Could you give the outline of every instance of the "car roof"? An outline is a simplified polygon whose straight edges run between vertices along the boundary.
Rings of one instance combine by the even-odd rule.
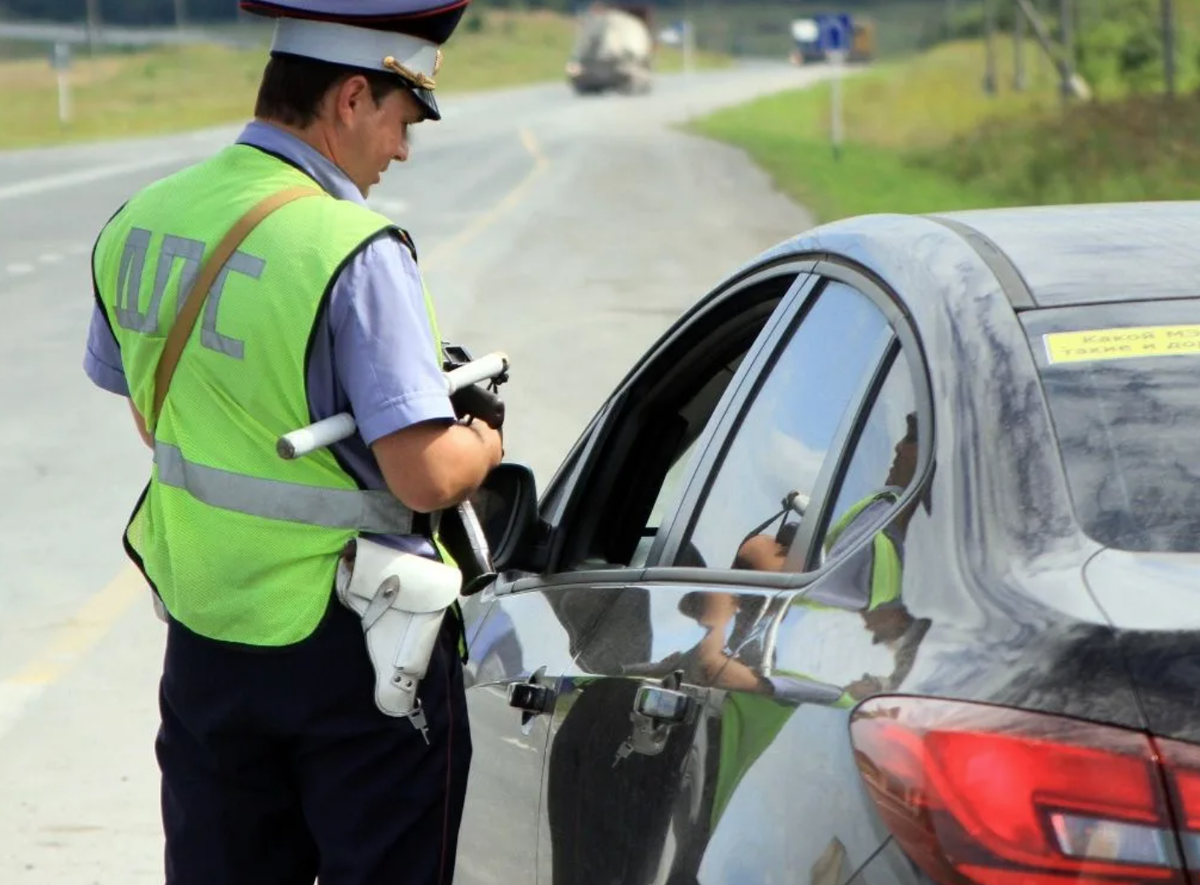
[[[1200,297],[1200,201],[1159,201],[971,210],[930,214],[930,219],[948,221],[980,249],[979,234],[985,249],[999,251],[1025,283],[1034,304],[1013,304],[1017,307],[1055,307],[1094,303]]]

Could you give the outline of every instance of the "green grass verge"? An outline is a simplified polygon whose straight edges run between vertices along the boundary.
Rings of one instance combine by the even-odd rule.
[[[1193,95],[1170,102],[1160,97],[1136,96],[1078,107],[1067,113],[1010,121],[992,121],[938,149],[915,153],[910,162],[958,181],[968,181],[1013,203],[1036,204],[1182,199],[1200,199],[1200,96]]]
[[[844,84],[846,145],[840,158],[834,158],[829,136],[830,86],[826,85],[775,95],[691,122],[690,130],[744,148],[784,190],[808,207],[820,221],[871,212],[921,212],[1019,204],[1200,197],[1200,100],[1190,98],[1171,103],[1128,94],[1111,102],[1079,105],[1064,115],[1050,66],[1037,63],[1031,51],[1029,88],[1019,92],[1011,88],[1011,59],[1001,56],[1001,93],[988,97],[981,90],[984,56],[983,44],[967,41],[944,45],[916,58],[881,66],[849,77]]]
[[[72,116],[68,125],[59,123],[57,80],[44,57],[0,64],[0,148],[29,147],[83,140],[166,133],[246,120],[251,113],[257,86],[266,58],[266,44],[254,49],[233,49],[215,45],[162,48],[147,52],[107,54],[78,60],[70,70]],[[447,94],[564,80],[564,68],[574,41],[574,20],[554,13],[509,13],[490,11],[478,13],[475,25],[468,19],[446,48],[446,62],[439,78],[439,92]],[[655,66],[664,73],[682,68],[679,52],[664,47]],[[704,52],[696,58],[698,66],[713,67],[728,63],[722,56]]]
[[[839,156],[835,156],[823,115],[828,101],[820,88],[797,92],[787,92],[723,111],[689,125],[693,131],[742,148],[780,187],[822,221],[853,215],[884,211],[921,212],[969,207],[990,201],[990,195],[963,186],[938,171],[912,168],[900,153],[855,139],[846,141]]]

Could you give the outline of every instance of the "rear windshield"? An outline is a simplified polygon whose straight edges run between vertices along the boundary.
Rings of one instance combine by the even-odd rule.
[[[1039,367],[1066,470],[1074,508],[1087,534],[1107,546],[1133,551],[1200,552],[1200,300],[1081,307],[1032,312],[1023,316]]]

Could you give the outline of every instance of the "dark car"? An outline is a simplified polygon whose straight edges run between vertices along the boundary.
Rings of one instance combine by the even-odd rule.
[[[500,467],[478,501],[499,574],[464,602],[472,644],[468,675],[474,751],[457,883],[576,885],[987,883],[1000,884],[1200,882],[1200,203],[1159,203],[861,217],[817,228],[764,253],[698,302],[637,364],[593,420],[539,500],[523,467]]]

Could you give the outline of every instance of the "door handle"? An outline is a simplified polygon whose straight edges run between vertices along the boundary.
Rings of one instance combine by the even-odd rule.
[[[543,666],[531,675],[527,681],[510,684],[507,690],[507,698],[509,706],[522,711],[522,727],[528,726],[532,719],[538,715],[552,712],[556,701],[557,693],[552,685],[541,682],[547,668]]]
[[[535,714],[547,713],[552,709],[554,700],[554,692],[551,687],[530,682],[511,684],[508,688],[508,702],[511,707]]]
[[[613,764],[613,768],[631,755],[656,756],[663,753],[673,727],[688,721],[693,709],[693,698],[679,687],[682,681],[682,673],[677,672],[666,678],[661,685],[650,683],[640,685],[636,693],[632,711],[628,714],[632,725],[631,735],[618,748]]]
[[[690,696],[680,691],[650,684],[639,687],[635,697],[634,708],[635,712],[655,722],[665,724],[677,724],[686,721],[691,702]]]

